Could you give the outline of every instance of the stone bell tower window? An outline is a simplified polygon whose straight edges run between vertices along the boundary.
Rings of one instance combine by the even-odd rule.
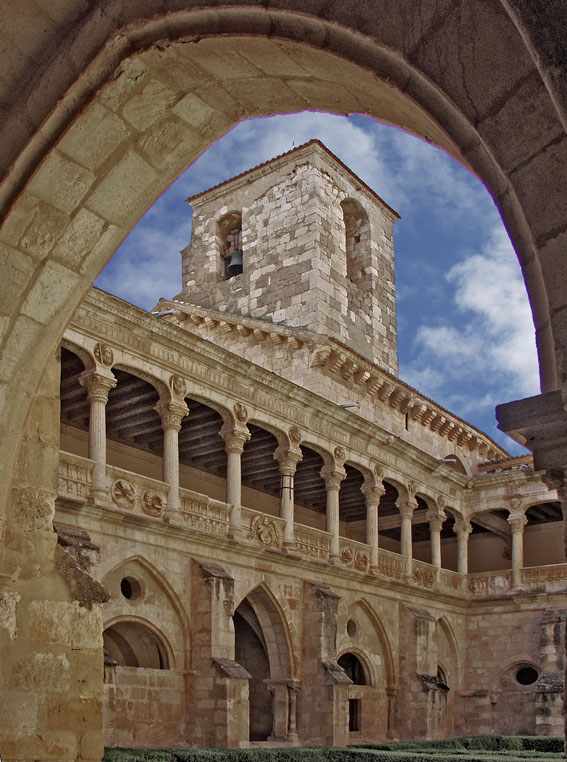
[[[243,269],[242,228],[242,216],[240,212],[234,211],[226,214],[218,221],[218,236],[220,240],[220,255],[221,261],[220,274],[221,280],[228,280],[242,273]]]
[[[370,248],[370,226],[367,214],[361,205],[355,199],[346,199],[341,203],[345,228],[346,260],[346,274],[348,279],[357,286],[362,287],[367,274],[365,269]]]

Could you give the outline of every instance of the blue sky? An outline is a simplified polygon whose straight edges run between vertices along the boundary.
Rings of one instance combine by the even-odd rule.
[[[218,141],[178,178],[145,214],[98,278],[95,285],[145,309],[151,309],[161,297],[172,298],[181,288],[180,250],[190,241],[191,211],[184,199],[315,137],[319,139],[402,216],[395,226],[396,279],[400,378],[487,433],[514,455],[524,451],[495,428],[494,405],[540,392],[533,324],[520,268],[495,205],[485,188],[474,176],[441,151],[400,130],[357,115],[346,117],[308,112],[243,122]]]

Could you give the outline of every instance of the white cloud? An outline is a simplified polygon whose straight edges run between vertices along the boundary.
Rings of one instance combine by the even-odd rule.
[[[437,325],[421,325],[416,333],[413,358],[404,369],[404,376],[412,385],[415,380],[425,384],[421,389],[447,406],[454,406],[462,416],[484,409],[489,410],[497,403],[538,393],[538,367],[532,318],[520,269],[512,247],[503,228],[495,228],[480,252],[472,255],[452,266],[445,278],[452,287],[455,310],[453,323],[443,322]]]

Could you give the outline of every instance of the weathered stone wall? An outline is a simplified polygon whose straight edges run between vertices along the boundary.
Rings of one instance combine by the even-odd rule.
[[[185,678],[180,670],[160,670],[135,667],[118,667],[105,667],[104,702],[104,743],[106,747],[167,747],[186,743],[184,687]]]
[[[59,546],[52,524],[57,490],[56,469],[59,447],[59,366],[53,357],[44,373],[40,392],[35,398],[27,417],[12,485],[10,519],[6,528],[2,573],[0,577],[0,682],[1,698],[0,749],[3,759],[37,759],[70,762],[75,759],[98,760],[102,754],[102,734],[103,686],[101,602],[107,598],[104,589],[88,575],[78,569],[74,560]]]

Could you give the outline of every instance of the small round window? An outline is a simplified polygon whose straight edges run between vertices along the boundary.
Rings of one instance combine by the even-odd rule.
[[[354,619],[349,619],[347,623],[346,628],[348,636],[352,638],[356,637],[358,629],[357,625]]]
[[[141,585],[138,580],[132,577],[124,577],[120,583],[120,589],[123,596],[125,598],[128,600],[135,600],[141,597],[142,591]]]
[[[515,677],[517,682],[522,685],[526,686],[534,684],[538,679],[539,675],[536,669],[532,667],[528,666],[523,666],[517,670]]]

